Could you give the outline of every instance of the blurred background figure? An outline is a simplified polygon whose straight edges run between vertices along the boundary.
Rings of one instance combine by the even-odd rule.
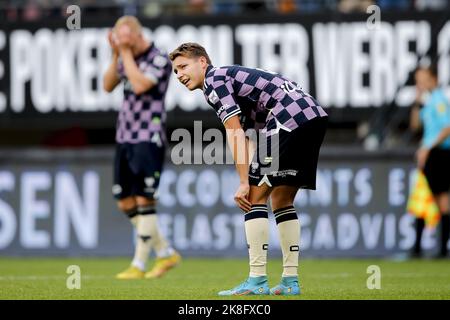
[[[279,0],[278,3],[278,11],[281,13],[288,13],[295,12],[298,8],[297,9],[297,4],[295,0]]]
[[[376,3],[380,8],[382,10],[405,10],[412,9],[413,5],[414,5],[414,1],[408,0],[377,0]]]
[[[169,244],[159,229],[156,208],[156,196],[162,171],[166,145],[165,120],[166,119],[164,102],[172,69],[169,59],[151,42],[144,38],[140,22],[133,16],[122,16],[108,36],[112,51],[112,60],[103,78],[104,89],[108,92],[112,92],[120,82],[124,82],[124,98],[118,117],[116,139],[117,144],[114,165],[114,183],[112,191],[120,210],[127,216],[137,232],[137,236],[134,257],[130,267],[115,277],[123,280],[147,278],[158,278],[181,261],[179,254]],[[151,250],[155,250],[157,257],[156,263],[152,270],[146,273],[146,264]]]
[[[209,4],[207,0],[189,0],[188,3],[188,14],[194,14],[198,15],[205,14],[209,12]]]
[[[237,14],[241,12],[242,12],[242,7],[240,2],[230,1],[213,1],[211,4],[211,13],[214,14]]]
[[[414,3],[416,9],[419,10],[443,10],[447,9],[448,11],[448,7],[449,3],[448,0],[415,0]],[[402,2],[404,1],[399,1]]]
[[[371,0],[341,0],[339,3],[338,8],[340,12],[344,13],[361,12],[365,12],[368,6],[375,4],[375,1]]]
[[[418,169],[423,170],[440,211],[441,215],[440,230],[440,247],[438,257],[443,258],[447,256],[447,244],[449,237],[449,219],[450,161],[450,104],[444,92],[438,85],[438,77],[436,65],[428,67],[419,67],[415,73],[416,91],[416,99],[411,111],[410,126],[413,131],[417,131],[423,128],[423,137],[419,148],[416,153]],[[416,228],[416,238],[413,250],[413,256],[420,257],[422,253],[421,246],[422,235],[425,224],[424,219],[416,218],[415,226]]]

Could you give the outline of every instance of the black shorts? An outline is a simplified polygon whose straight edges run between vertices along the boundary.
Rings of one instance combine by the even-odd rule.
[[[431,190],[433,194],[438,194],[450,191],[450,149],[433,148],[430,153],[424,168],[424,173],[428,181]]]
[[[151,199],[155,198],[155,193],[159,185],[160,178],[164,160],[165,150],[164,146],[160,147],[154,143],[150,142],[134,144],[126,143],[117,145],[116,150],[114,164],[114,184],[112,190],[113,194],[116,199],[122,199],[131,196],[142,196]]]
[[[282,130],[277,134],[270,137],[258,137],[258,142],[257,149],[249,168],[249,181],[250,185],[263,185],[265,182],[269,187],[273,187],[283,185],[290,185],[305,189],[316,190],[316,177],[319,152],[326,132],[328,117],[319,117],[305,123],[296,129],[290,132]]]

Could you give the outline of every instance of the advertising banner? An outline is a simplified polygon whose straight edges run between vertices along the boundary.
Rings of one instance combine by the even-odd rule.
[[[183,42],[198,42],[205,46],[215,66],[238,64],[279,72],[295,81],[305,90],[315,96],[331,115],[331,121],[358,121],[369,116],[377,109],[387,105],[403,108],[411,105],[415,97],[412,75],[419,62],[435,62],[440,70],[439,81],[450,96],[450,22],[448,12],[411,12],[390,14],[381,12],[380,21],[374,21],[369,14],[341,15],[318,14],[314,15],[279,15],[192,17],[168,17],[152,20],[142,19],[146,36],[168,53]],[[107,40],[107,32],[116,20],[98,20],[82,16],[80,30],[68,30],[64,18],[35,23],[0,23],[0,127],[14,127],[26,125],[48,128],[71,125],[86,127],[112,127],[121,101],[121,88],[109,95],[102,89],[102,75],[110,61],[110,50]],[[172,77],[166,101],[168,113],[169,128],[192,126],[192,119],[198,119],[201,113],[209,109],[200,91],[191,93]],[[214,125],[218,123],[212,115],[205,124]]]
[[[0,255],[84,255],[131,255],[134,236],[131,225],[125,215],[119,212],[112,196],[112,149],[102,153],[91,149],[86,155],[60,154],[51,151],[48,156],[41,156],[4,159],[0,166]],[[317,191],[300,190],[295,202],[301,225],[301,256],[345,257],[354,256],[390,256],[407,252],[414,243],[415,235],[412,216],[405,212],[414,166],[411,154],[386,157],[382,155],[372,154],[349,155],[344,149],[340,158],[326,152],[319,163]],[[187,256],[245,256],[247,252],[245,239],[243,214],[235,204],[233,198],[239,180],[232,165],[174,165],[168,161],[163,172],[158,194],[159,198],[158,210],[159,222],[164,233],[175,247]],[[270,255],[276,256],[281,254],[278,244],[278,237],[274,219],[270,213],[271,232],[269,247]],[[435,231],[427,230],[423,239],[424,248],[435,248]]]

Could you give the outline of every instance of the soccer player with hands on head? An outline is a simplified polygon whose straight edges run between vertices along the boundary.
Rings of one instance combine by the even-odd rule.
[[[168,243],[159,229],[156,211],[156,196],[164,160],[166,140],[164,100],[171,73],[171,63],[167,55],[162,53],[153,43],[144,38],[141,25],[135,17],[125,16],[118,20],[107,36],[112,50],[111,62],[104,75],[104,89],[109,93],[122,81],[124,85],[124,98],[119,113],[116,130],[116,149],[114,167],[114,184],[112,190],[120,210],[126,214],[137,231],[137,235],[134,258],[130,267],[116,276],[119,279],[159,278],[180,262],[181,257]],[[152,270],[146,272],[146,263],[151,249],[156,251],[157,260]]]

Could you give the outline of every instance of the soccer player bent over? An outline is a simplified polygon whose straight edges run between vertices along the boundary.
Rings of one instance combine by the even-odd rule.
[[[115,156],[113,193],[118,202],[118,207],[126,214],[137,231],[137,235],[134,259],[128,269],[115,277],[120,279],[158,278],[180,262],[181,258],[179,254],[170,246],[159,230],[155,208],[156,204],[155,195],[159,182],[164,159],[166,138],[165,133],[165,119],[164,100],[172,68],[170,60],[155,47],[153,43],[146,40],[141,33],[141,25],[135,17],[125,16],[117,21],[114,28],[109,35],[109,40],[112,50],[112,61],[104,76],[104,89],[110,93],[122,80],[124,84],[124,99],[118,115],[116,138],[117,143]],[[151,271],[145,273],[147,259],[152,248],[156,251],[157,259],[155,265]]]
[[[278,74],[239,66],[213,67],[205,48],[195,43],[185,43],[169,54],[177,79],[190,90],[202,89],[208,102],[214,109],[227,130],[227,137],[240,179],[240,184],[235,194],[235,201],[245,213],[245,230],[249,253],[250,274],[247,280],[233,289],[219,292],[219,295],[241,295],[260,294],[293,295],[301,294],[298,282],[298,266],[300,226],[293,202],[299,188],[316,189],[316,174],[319,151],[325,134],[328,116],[314,98],[302,91],[296,83]],[[266,272],[269,227],[267,203],[269,196],[277,225],[283,257],[283,271],[281,282],[269,291]],[[250,166],[250,150],[252,145],[245,133],[253,130],[258,132],[259,140]],[[271,153],[263,153],[263,148]]]

